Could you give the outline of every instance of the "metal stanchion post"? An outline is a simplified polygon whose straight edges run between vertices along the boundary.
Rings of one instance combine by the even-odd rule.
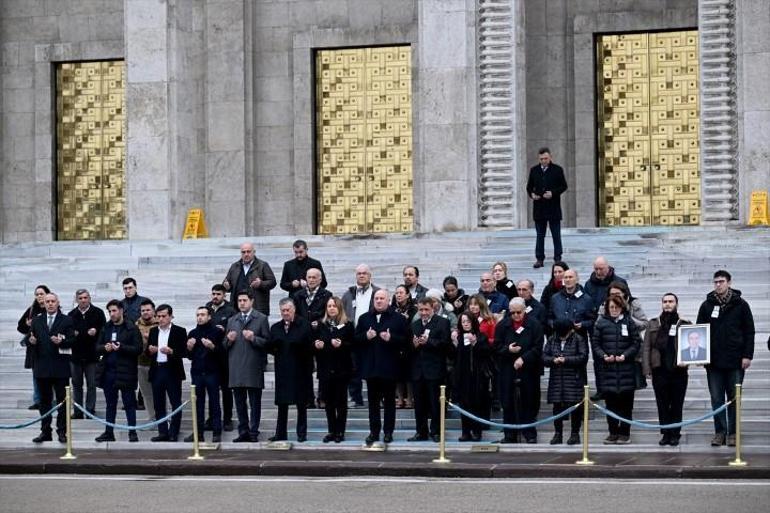
[[[588,458],[589,432],[589,418],[590,396],[590,387],[586,384],[584,387],[583,409],[583,430],[582,453],[582,459],[575,463],[579,465],[592,465],[595,463]]]
[[[66,446],[67,453],[59,458],[63,460],[73,460],[77,458],[72,453],[72,400],[71,387],[69,384],[66,388],[65,404],[66,412],[66,435],[67,439]]]
[[[202,460],[205,458],[199,454],[199,437],[197,421],[197,411],[196,388],[195,384],[190,386],[190,402],[192,406],[192,415],[193,437],[193,447],[194,451],[193,455],[186,458],[189,460]]]
[[[734,460],[729,462],[730,466],[742,467],[747,465],[746,461],[741,459],[741,447],[742,443],[741,436],[741,420],[742,398],[742,384],[735,384],[735,399],[736,433],[736,456]],[[729,416],[728,418],[728,425],[729,423]]]
[[[440,431],[439,454],[439,458],[432,461],[435,463],[450,463],[450,460],[445,457],[446,449],[445,445],[446,443],[445,436],[446,438],[446,386],[442,385],[440,388]]]

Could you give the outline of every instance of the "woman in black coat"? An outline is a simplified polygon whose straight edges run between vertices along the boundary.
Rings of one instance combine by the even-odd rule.
[[[459,316],[457,330],[452,332],[452,341],[456,348],[453,378],[453,400],[462,408],[479,417],[488,419],[490,404],[489,384],[492,373],[492,348],[487,337],[480,332],[477,319],[467,311]],[[484,425],[462,415],[461,419],[462,435],[457,439],[461,442],[481,440]]]
[[[26,342],[30,333],[32,320],[40,314],[45,312],[44,300],[46,295],[50,293],[50,289],[45,285],[40,284],[36,287],[34,293],[34,299],[30,307],[28,307],[20,318],[17,325],[17,331],[25,336],[20,343],[26,347],[24,366],[25,369],[32,369],[34,365],[33,359],[34,357],[34,352],[31,345]],[[39,407],[40,397],[36,382],[33,376],[33,402],[27,409],[36,411]]]
[[[569,270],[569,266],[566,262],[560,261],[554,263],[552,267],[550,280],[544,288],[541,295],[540,302],[544,307],[546,312],[550,312],[551,297],[562,289],[563,286],[562,277],[565,271]],[[549,327],[544,327],[547,333],[549,331]]]
[[[555,333],[549,338],[544,347],[542,357],[544,365],[550,369],[547,396],[548,403],[553,404],[553,414],[556,415],[582,400],[584,392],[583,388],[587,382],[586,366],[588,359],[588,345],[586,339],[575,332],[571,323],[564,321],[559,321],[555,327]],[[570,446],[581,442],[579,433],[582,422],[583,412],[583,404],[571,413],[571,433],[567,442]],[[563,417],[554,421],[555,435],[549,444],[554,445],[563,443]]]
[[[605,314],[596,322],[591,342],[597,388],[605,400],[607,409],[627,419],[631,420],[636,385],[635,372],[635,358],[641,347],[641,339],[636,324],[629,314],[624,299],[618,296],[609,296],[604,303]],[[630,425],[607,416],[609,435],[605,440],[604,444],[630,444]]]
[[[325,315],[314,330],[314,347],[318,364],[319,385],[323,387],[322,396],[326,398],[325,409],[328,427],[328,434],[324,436],[323,443],[333,442],[338,443],[343,441],[346,428],[347,412],[347,389],[352,373],[352,358],[351,349],[353,341],[354,331],[352,323],[347,319],[341,299],[337,295],[328,299],[325,309]]]
[[[499,376],[498,380],[505,424],[526,424],[534,422],[539,401],[539,385],[543,339],[543,330],[541,325],[533,318],[526,315],[526,305],[523,299],[517,297],[510,301],[510,316],[503,319],[496,325],[494,348],[499,360]],[[506,429],[501,443],[516,443],[520,442],[518,430]],[[527,443],[537,443],[537,433],[535,427],[521,430]]]
[[[398,380],[396,386],[396,408],[400,409],[407,408],[413,408],[413,398],[411,378],[411,369],[408,351],[405,350],[400,353]],[[406,322],[408,331],[407,336],[407,340],[412,340],[411,327],[411,323],[417,313],[417,307],[408,290],[405,285],[398,285],[394,290],[392,305],[393,310],[403,316]]]

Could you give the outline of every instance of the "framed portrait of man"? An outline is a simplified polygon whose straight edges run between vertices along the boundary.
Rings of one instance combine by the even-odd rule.
[[[678,341],[677,364],[682,365],[688,365],[695,364],[702,365],[710,363],[710,324],[695,324],[693,325],[683,325],[679,327],[677,341]]]

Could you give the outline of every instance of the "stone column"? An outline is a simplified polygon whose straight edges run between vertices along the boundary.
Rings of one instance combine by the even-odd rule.
[[[415,203],[415,231],[424,232],[468,229],[476,226],[476,179],[477,157],[476,121],[475,26],[474,2],[463,0],[421,0],[418,4],[418,40],[415,65],[417,85],[414,104],[417,119],[415,125],[414,198],[422,198]]]

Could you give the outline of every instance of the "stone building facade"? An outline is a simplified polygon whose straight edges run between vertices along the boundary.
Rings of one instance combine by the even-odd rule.
[[[770,188],[770,56],[770,4],[764,0],[0,0],[0,239],[3,243],[70,238],[172,239],[181,237],[188,209],[203,208],[210,236],[227,236],[324,233],[323,218],[340,227],[344,216],[363,216],[348,234],[387,231],[423,232],[528,226],[530,209],[523,187],[539,146],[550,146],[555,160],[567,170],[569,190],[563,201],[566,226],[713,223],[745,223],[750,192]],[[625,48],[630,62],[639,56],[638,37],[649,43],[648,70],[660,69],[662,84],[629,82],[633,88],[687,89],[681,95],[650,92],[648,99],[661,102],[661,120],[690,116],[693,122],[665,128],[675,134],[661,142],[650,135],[649,145],[672,149],[689,144],[694,151],[669,152],[669,198],[655,199],[655,180],[641,172],[641,196],[625,202],[643,213],[611,216],[603,203],[636,191],[626,170],[605,167],[633,162],[630,146],[647,147],[631,136],[628,147],[605,134],[626,127],[625,115],[640,115],[638,109],[601,119],[601,105],[612,105],[608,92],[629,75],[617,48]],[[325,111],[324,71],[334,61],[344,68],[327,76],[339,95]],[[691,35],[658,37],[670,67],[656,66],[650,34],[679,33]],[[120,224],[113,232],[84,231],[82,224]],[[690,190],[691,217],[681,215],[679,196]],[[86,98],[69,116],[67,92]],[[676,211],[665,220],[655,214],[657,200]],[[637,156],[651,174],[662,164]],[[614,67],[600,88],[602,61]],[[96,109],[98,118],[87,137],[88,113]],[[681,168],[696,182],[680,187]],[[99,86],[88,80],[102,62]],[[335,152],[363,142],[377,147]],[[646,120],[639,133],[657,129],[654,120]],[[689,60],[675,46],[691,44]],[[378,193],[356,193],[354,188],[371,186]],[[337,138],[322,139],[328,124]],[[618,103],[629,100],[621,83]],[[669,71],[698,77],[668,78]],[[369,74],[400,75],[381,80]],[[88,98],[88,87],[103,87]],[[362,129],[369,135],[349,136]]]

